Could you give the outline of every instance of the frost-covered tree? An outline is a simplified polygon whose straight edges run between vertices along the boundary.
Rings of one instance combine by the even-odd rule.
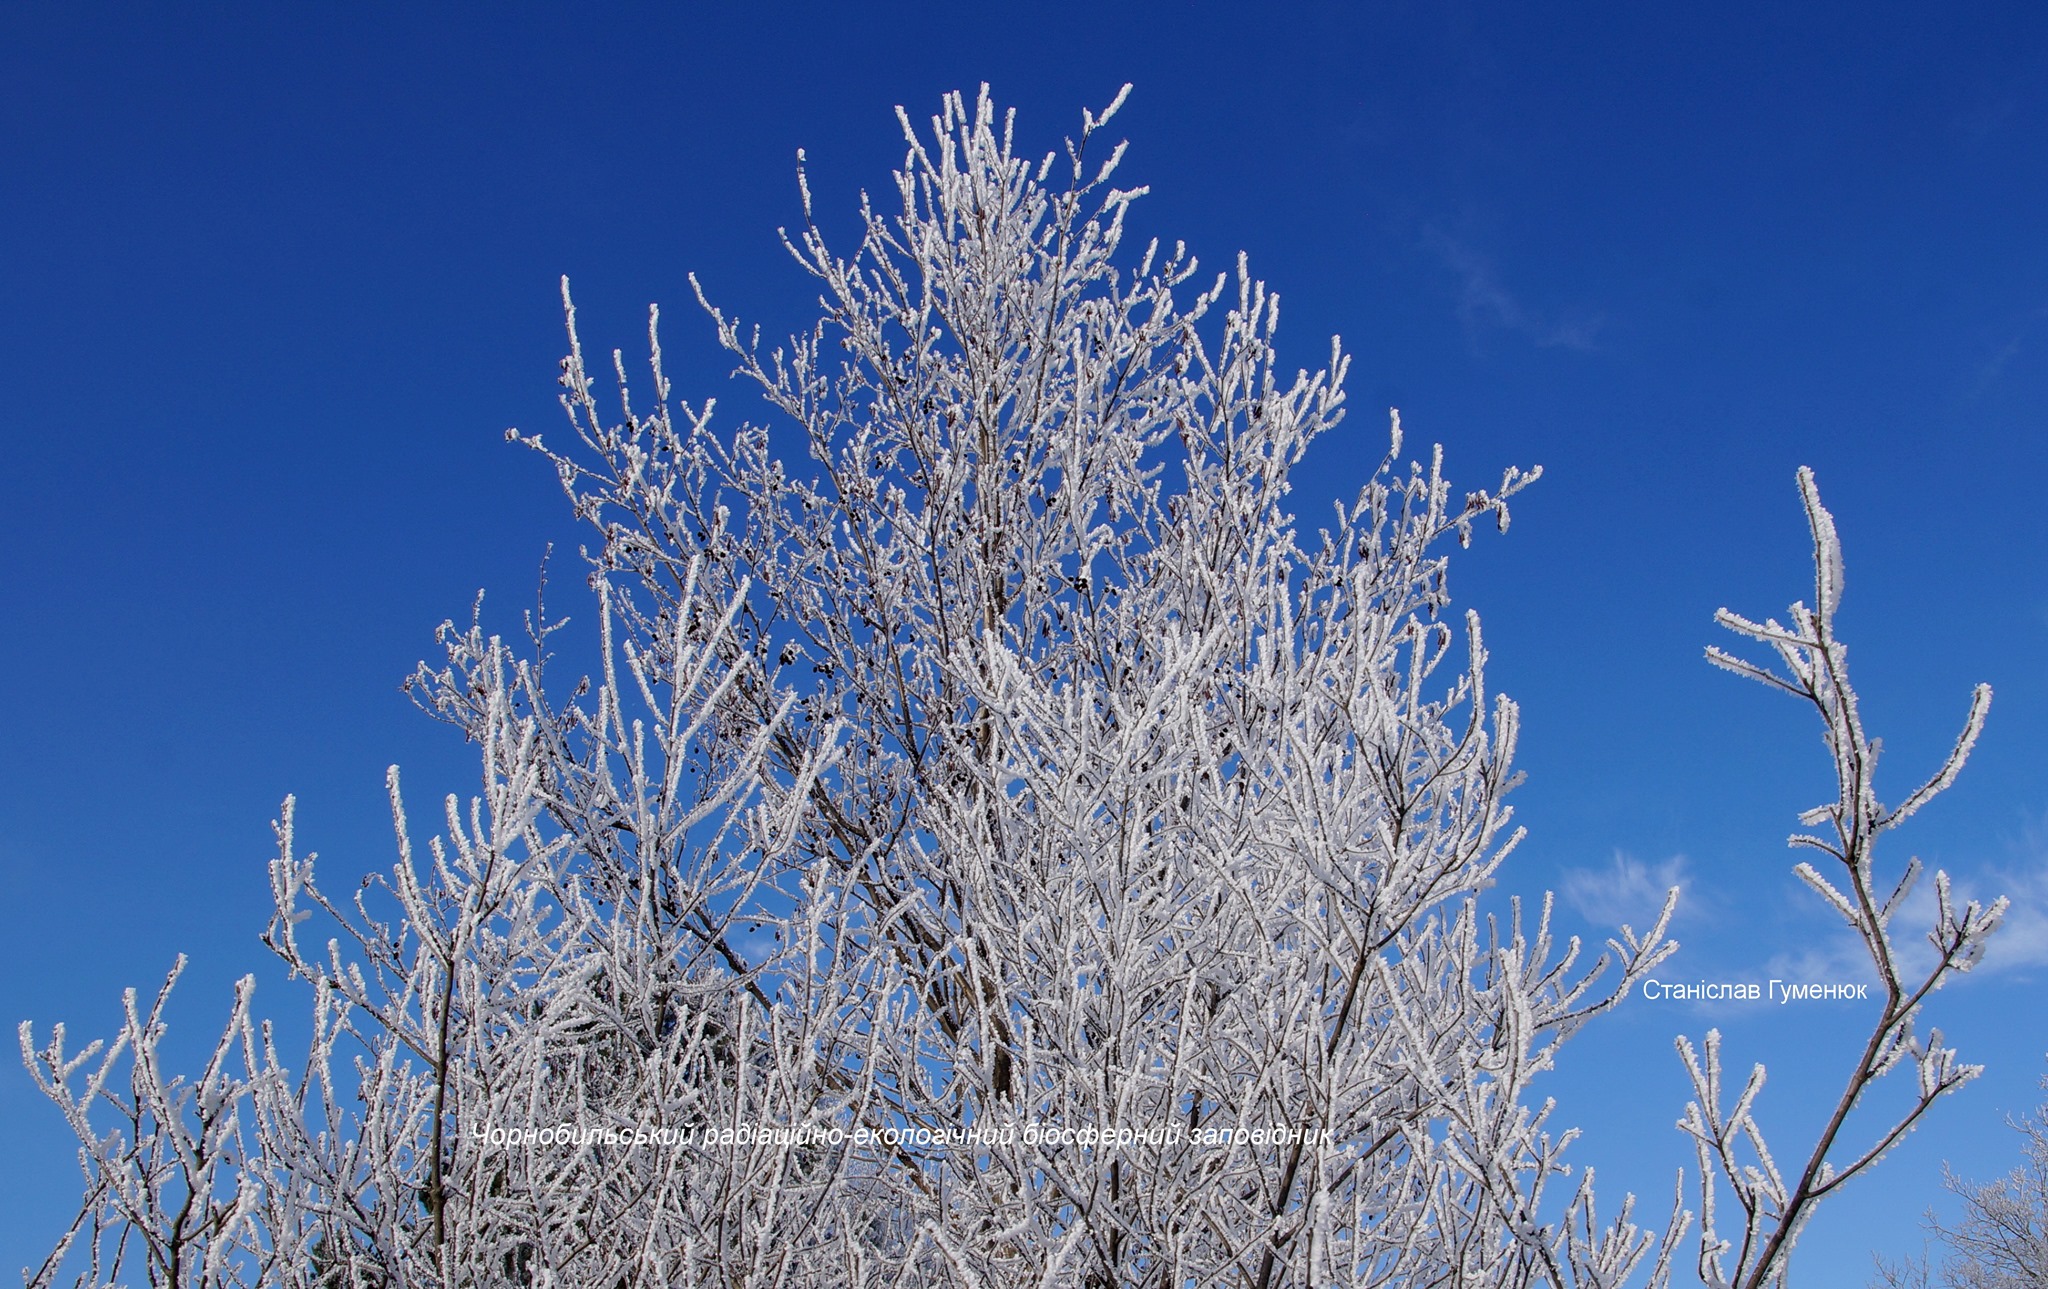
[[[605,411],[569,308],[568,443],[514,434],[549,460],[583,523],[598,648],[587,675],[560,683],[562,624],[536,609],[517,640],[450,624],[414,692],[481,749],[481,787],[420,850],[392,772],[398,864],[348,900],[323,889],[282,815],[268,943],[312,991],[312,1050],[289,1066],[242,991],[213,1062],[189,1082],[158,1068],[162,997],[106,1046],[22,1039],[31,1068],[80,1137],[87,1189],[78,1224],[31,1283],[342,1286],[723,1286],[1664,1285],[1688,1214],[1655,1233],[1596,1214],[1590,1169],[1565,1181],[1568,1142],[1534,1085],[1569,1036],[1665,958],[1671,902],[1643,935],[1625,926],[1596,959],[1552,936],[1549,900],[1482,911],[1480,897],[1510,853],[1515,706],[1487,689],[1478,618],[1451,616],[1445,557],[1536,475],[1509,469],[1496,490],[1454,494],[1440,462],[1405,463],[1398,417],[1379,468],[1312,533],[1287,511],[1290,471],[1342,417],[1345,358],[1289,375],[1274,352],[1278,303],[1243,265],[1204,284],[1184,249],[1124,247],[1129,204],[1089,116],[1063,156],[1023,156],[984,94],[913,130],[886,209],[862,201],[860,244],[841,259],[809,221],[787,245],[822,297],[816,326],[776,348],[712,308],[714,329],[768,414],[730,427],[672,394],[650,318],[651,372],[639,395],[615,352],[618,412]]]
[[[2021,1137],[2022,1163],[2003,1177],[1985,1184],[1969,1181],[1944,1164],[1942,1185],[1963,1203],[1962,1221],[1952,1227],[1931,1212],[1926,1219],[1929,1233],[1947,1251],[1937,1274],[1928,1257],[1892,1263],[1880,1258],[1872,1289],[1921,1289],[1936,1283],[1943,1289],[2034,1289],[2048,1282],[2048,1102],[2030,1114],[2007,1123]]]

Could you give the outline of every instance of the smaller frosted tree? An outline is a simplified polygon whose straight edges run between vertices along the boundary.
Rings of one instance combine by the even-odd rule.
[[[1816,711],[1833,765],[1837,799],[1800,815],[1801,825],[1825,830],[1792,834],[1790,846],[1820,853],[1823,863],[1800,862],[1793,873],[1848,925],[1867,955],[1881,1005],[1825,1125],[1789,1175],[1780,1169],[1755,1114],[1766,1068],[1757,1063],[1731,1105],[1724,1097],[1720,1033],[1710,1029],[1702,1052],[1684,1037],[1677,1042],[1696,1094],[1679,1126],[1695,1143],[1701,1174],[1700,1278],[1711,1289],[1766,1289],[1784,1284],[1796,1239],[1822,1201],[1874,1165],[1943,1097],[1978,1075],[1983,1067],[1959,1063],[1937,1028],[1922,1038],[1916,1028],[1924,1002],[1946,982],[1977,964],[2008,903],[1956,905],[1946,871],[1934,873],[1935,917],[1924,938],[1934,952],[1925,970],[1913,970],[1891,924],[1923,875],[1920,860],[1912,857],[1894,876],[1879,873],[1876,843],[1953,783],[1981,732],[1992,696],[1989,685],[1977,686],[1959,739],[1937,772],[1892,808],[1881,803],[1873,786],[1880,744],[1867,735],[1835,622],[1845,579],[1841,541],[1809,469],[1796,476],[1814,546],[1814,604],[1793,603],[1785,625],[1772,618],[1760,624],[1722,608],[1715,619],[1729,630],[1776,653],[1779,668],[1766,668],[1710,646],[1706,657],[1717,666],[1799,700]],[[1898,1067],[1911,1071],[1916,1083],[1906,1109],[1858,1139],[1844,1136],[1852,1117],[1874,1084]]]

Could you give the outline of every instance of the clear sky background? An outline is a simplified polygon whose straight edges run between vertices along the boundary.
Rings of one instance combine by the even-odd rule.
[[[1932,1016],[1987,1074],[1822,1215],[1802,1244],[1808,1289],[1862,1286],[1870,1250],[1911,1251],[1945,1159],[1982,1178],[2018,1162],[2001,1117],[2037,1104],[2048,1031],[2048,568],[2042,497],[2048,405],[2048,7],[2018,4],[1137,6],[1090,4],[563,9],[255,6],[9,6],[0,29],[0,595],[6,734],[0,748],[0,1018],[110,1032],[123,986],[152,986],[181,950],[193,958],[173,1020],[190,1053],[222,1019],[233,978],[257,971],[263,1009],[296,1019],[305,1002],[264,960],[268,825],[285,793],[299,794],[301,837],[337,884],[391,861],[382,767],[399,761],[417,806],[473,783],[460,737],[411,710],[397,683],[482,587],[506,625],[530,597],[545,543],[577,540],[544,462],[503,443],[505,427],[556,427],[557,276],[573,277],[589,345],[639,350],[647,302],[660,301],[678,391],[720,393],[726,369],[684,279],[775,332],[805,324],[811,292],[773,236],[800,216],[792,160],[806,147],[820,212],[847,250],[858,189],[882,190],[901,153],[892,107],[928,118],[944,91],[990,82],[1033,150],[1049,150],[1128,80],[1137,88],[1112,130],[1133,144],[1123,179],[1153,185],[1132,222],[1226,267],[1241,248],[1284,299],[1282,353],[1316,365],[1336,332],[1354,354],[1350,422],[1309,460],[1298,509],[1315,523],[1384,451],[1384,407],[1400,406],[1412,448],[1443,441],[1454,482],[1491,483],[1507,463],[1545,467],[1511,530],[1453,561],[1453,591],[1485,616],[1495,682],[1523,703],[1522,849],[1508,886],[1566,892],[1561,918],[1584,930],[1630,915],[1669,877],[1688,888],[1671,978],[1759,979],[1841,960],[1830,922],[1788,874],[1794,815],[1832,794],[1812,717],[1701,662],[1720,604],[1758,617],[1812,594],[1793,471],[1812,465],[1848,544],[1844,631],[1894,801],[1939,763],[1978,680],[1997,688],[1987,734],[1961,784],[1899,839],[1975,891],[2019,901],[1984,971],[1938,997]],[[1733,1063],[1771,1065],[1764,1119],[1782,1153],[1804,1146],[1866,1016],[1849,1004],[1704,1008],[1638,1001],[1572,1045],[1553,1085],[1583,1161],[1660,1209],[1689,1150],[1672,1125],[1688,1095],[1671,1037],[1721,1025]],[[0,1267],[41,1260],[77,1181],[62,1125],[11,1060],[0,1074]]]

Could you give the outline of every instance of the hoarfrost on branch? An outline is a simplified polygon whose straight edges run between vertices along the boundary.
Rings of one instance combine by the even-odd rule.
[[[421,849],[392,771],[398,863],[347,900],[321,886],[282,812],[268,943],[312,990],[311,1051],[290,1067],[240,991],[214,1060],[189,1082],[157,1068],[163,1001],[129,1010],[115,1042],[70,1052],[62,1028],[24,1055],[79,1137],[87,1190],[77,1224],[31,1283],[338,1286],[707,1286],[1664,1285],[1690,1214],[1646,1232],[1630,1198],[1607,1220],[1533,1087],[1564,1041],[1665,959],[1675,890],[1643,934],[1625,926],[1597,955],[1552,935],[1550,899],[1486,914],[1478,901],[1520,836],[1509,824],[1517,709],[1488,687],[1478,618],[1451,616],[1445,556],[1537,476],[1510,468],[1496,489],[1454,494],[1441,461],[1405,462],[1398,417],[1378,470],[1309,537],[1286,509],[1291,470],[1342,418],[1346,356],[1289,375],[1273,349],[1279,302],[1243,264],[1206,282],[1184,247],[1125,249],[1129,205],[1091,114],[1063,155],[1027,158],[984,94],[912,129],[886,207],[862,200],[860,245],[841,259],[809,221],[784,242],[822,294],[816,326],[776,347],[707,303],[718,336],[773,415],[727,429],[670,391],[651,317],[651,401],[639,405],[616,352],[617,413],[604,410],[569,307],[568,447],[514,434],[548,459],[593,542],[585,553],[601,655],[589,678],[555,684],[557,622],[536,609],[518,640],[450,623],[412,690],[480,749],[481,786]],[[1879,811],[1831,623],[1840,559],[1808,481],[1823,575],[1819,606],[1786,628],[1725,620],[1780,649],[1792,679],[1720,659],[1820,705],[1844,780],[1829,839],[1848,890],[1801,871],[1866,937],[1891,993],[1865,1066],[1914,1063],[1928,1102],[1969,1073],[1910,1027],[1924,989],[1971,961],[1997,913],[1942,907],[1936,979],[1905,985],[1885,925],[1901,896],[1872,887],[1868,842],[1951,779],[1962,757],[1894,812]],[[1711,1035],[1688,1122],[1708,1172],[1705,1270],[1722,1277],[1724,1194],[1743,1209],[1735,1276],[1771,1283],[1811,1202],[1869,1160],[1828,1172],[1826,1143],[1789,1190],[1748,1117],[1757,1083],[1723,1113]],[[1736,1165],[1737,1139],[1755,1142],[1762,1167]]]

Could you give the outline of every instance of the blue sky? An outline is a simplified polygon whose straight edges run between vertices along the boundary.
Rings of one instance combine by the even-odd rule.
[[[827,231],[901,159],[892,107],[929,116],[942,92],[987,81],[1044,150],[1130,80],[1125,179],[1153,186],[1132,221],[1225,267],[1240,249],[1284,298],[1282,348],[1313,364],[1338,332],[1352,353],[1352,423],[1317,449],[1299,496],[1312,521],[1380,455],[1386,405],[1399,405],[1411,445],[1443,441],[1454,480],[1486,484],[1508,463],[1545,467],[1507,534],[1454,561],[1453,590],[1485,617],[1495,682],[1523,703],[1522,849],[1510,886],[1566,891],[1566,917],[1588,929],[1670,875],[1688,886],[1676,975],[1758,977],[1838,952],[1781,841],[1830,783],[1810,716],[1701,662],[1720,604],[1759,617],[1811,592],[1794,469],[1812,465],[1848,544],[1844,633],[1896,798],[1939,762],[1978,680],[1998,690],[1986,735],[1962,783],[1899,839],[1976,890],[2022,900],[1985,972],[1938,997],[1935,1018],[1989,1072],[1810,1230],[1804,1285],[1862,1285],[1868,1249],[1908,1250],[1945,1158],[1982,1177],[2017,1162],[2000,1116],[2035,1105],[2048,1033],[2048,577],[2040,488],[2048,458],[2048,9],[2019,5],[1128,6],[1087,5],[544,10],[11,7],[0,19],[0,338],[14,372],[0,410],[0,594],[11,734],[0,747],[0,1015],[110,1030],[122,986],[153,984],[181,950],[194,958],[174,1018],[195,1045],[252,969],[273,1012],[301,1010],[261,951],[269,820],[288,791],[331,875],[389,864],[382,767],[399,761],[416,802],[471,782],[461,743],[409,707],[397,683],[482,586],[506,615],[529,600],[544,544],[574,537],[549,474],[502,433],[556,425],[557,276],[573,277],[589,344],[637,347],[648,301],[664,303],[671,375],[692,395],[720,391],[725,368],[684,280],[776,330],[802,324],[810,292],[773,237],[799,214],[792,159],[803,146]],[[1854,1010],[1635,1004],[1569,1048],[1559,1114],[1586,1127],[1578,1158],[1660,1203],[1689,1152],[1671,1126],[1687,1096],[1670,1038],[1721,1024],[1733,1059],[1771,1064],[1766,1120],[1789,1150],[1846,1064]],[[0,1076],[0,1265],[41,1259],[74,1176],[57,1118],[18,1072]]]

